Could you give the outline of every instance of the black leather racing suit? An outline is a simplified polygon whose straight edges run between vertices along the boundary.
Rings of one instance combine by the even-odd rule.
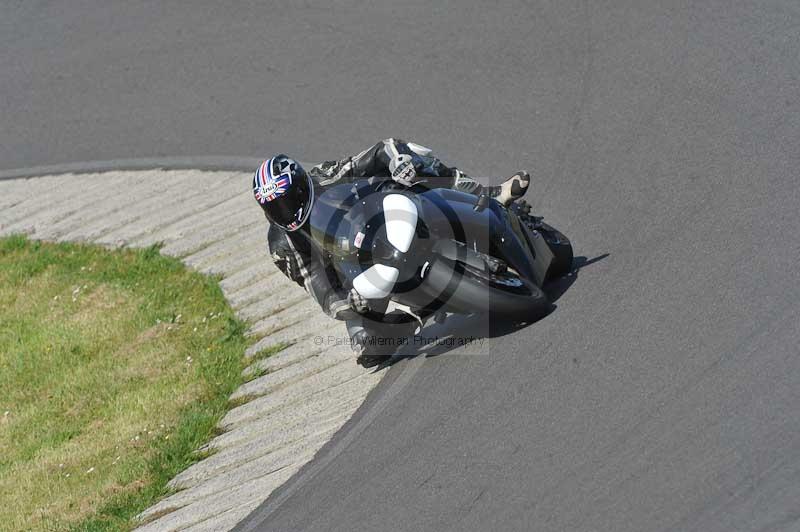
[[[390,177],[389,162],[399,154],[407,154],[412,156],[418,177],[424,178],[426,186],[433,188],[452,188],[475,194],[486,193],[493,196],[497,194],[496,187],[484,187],[454,167],[448,167],[432,154],[431,150],[416,144],[396,139],[385,139],[355,156],[336,161],[327,161],[311,168],[308,172],[315,184],[315,195],[319,196],[328,186],[371,177]],[[274,262],[285,275],[305,288],[327,315],[335,319],[348,320],[348,331],[351,337],[363,328],[371,329],[368,323],[351,309],[347,298],[348,292],[342,285],[331,263],[319,253],[309,239],[307,226],[293,232],[288,232],[274,225],[270,225],[268,236],[269,251]]]

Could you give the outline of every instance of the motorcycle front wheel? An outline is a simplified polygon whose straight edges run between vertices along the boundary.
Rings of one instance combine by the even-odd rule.
[[[541,289],[512,270],[493,272],[479,269],[461,262],[438,256],[427,269],[422,286],[428,295],[436,299],[441,305],[442,310],[458,313],[486,313],[498,316],[513,318],[517,321],[527,321],[540,318],[549,311],[551,304]]]

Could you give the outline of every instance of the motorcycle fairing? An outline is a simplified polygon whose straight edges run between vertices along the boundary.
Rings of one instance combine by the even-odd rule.
[[[313,240],[334,263],[344,287],[353,287],[358,278],[359,292],[367,298],[382,298],[393,292],[393,298],[410,305],[418,303],[416,287],[423,282],[423,268],[439,255],[451,260],[482,268],[481,253],[500,258],[521,275],[540,285],[542,281],[541,266],[534,268],[535,255],[529,238],[521,228],[516,215],[510,215],[498,202],[489,202],[488,208],[478,211],[474,209],[476,196],[449,189],[427,189],[422,186],[398,190],[389,183],[373,183],[363,180],[331,187],[319,195],[309,220]],[[463,245],[451,245],[452,241]]]

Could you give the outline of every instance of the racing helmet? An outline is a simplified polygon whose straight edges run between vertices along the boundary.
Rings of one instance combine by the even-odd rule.
[[[313,183],[310,177],[298,162],[282,154],[266,160],[258,167],[253,179],[253,192],[255,198],[265,213],[270,222],[288,231],[294,231],[300,228],[308,218],[314,201],[314,190]]]

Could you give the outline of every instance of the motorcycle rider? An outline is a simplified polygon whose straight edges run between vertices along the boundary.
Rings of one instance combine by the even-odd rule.
[[[530,177],[526,172],[518,172],[498,186],[483,186],[453,166],[449,167],[433,155],[431,150],[418,144],[390,138],[377,143],[357,155],[336,161],[325,161],[306,172],[298,162],[282,154],[266,160],[258,167],[253,179],[253,193],[269,222],[268,247],[274,263],[289,278],[305,288],[326,314],[335,319],[346,321],[348,333],[359,364],[368,368],[391,357],[393,345],[376,340],[386,336],[405,336],[413,332],[407,325],[390,327],[381,321],[366,317],[384,313],[388,301],[365,300],[355,289],[345,290],[330,261],[320,254],[312,243],[307,220],[314,206],[314,198],[330,186],[366,178],[390,178],[405,187],[418,183],[431,188],[450,188],[477,195],[486,194],[507,206],[524,195],[529,185]]]

